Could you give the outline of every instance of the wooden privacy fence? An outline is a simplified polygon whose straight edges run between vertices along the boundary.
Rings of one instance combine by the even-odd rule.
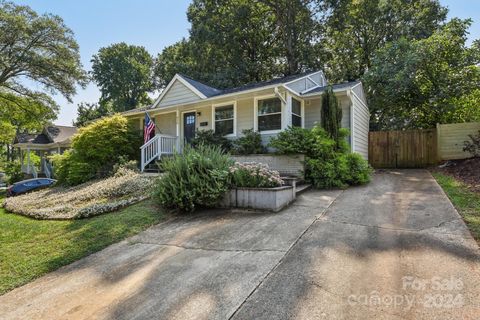
[[[463,152],[464,142],[469,140],[468,135],[477,135],[480,129],[480,122],[472,122],[470,123],[442,124],[437,124],[438,154],[439,160],[465,159],[471,156],[468,152]]]
[[[469,153],[463,151],[464,142],[470,140],[469,135],[477,135],[480,129],[480,122],[474,122],[472,123],[442,124],[437,124],[436,128],[432,129],[401,131],[385,131],[369,132],[369,161],[372,166],[376,168],[418,168],[436,164],[440,161],[445,160],[463,159],[471,157]]]
[[[437,163],[437,136],[435,128],[425,130],[391,131],[369,132],[369,162],[375,168],[416,168],[425,167]]]

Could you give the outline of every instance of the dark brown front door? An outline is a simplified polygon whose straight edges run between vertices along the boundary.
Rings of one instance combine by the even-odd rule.
[[[195,137],[196,119],[196,113],[194,112],[190,112],[188,113],[184,113],[183,119],[184,131],[184,138],[187,143],[191,142],[191,140]]]

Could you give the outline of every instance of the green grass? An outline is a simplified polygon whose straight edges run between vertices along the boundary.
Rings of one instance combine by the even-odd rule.
[[[119,211],[87,219],[64,221],[56,221],[36,220],[14,214],[6,213],[4,209],[0,207],[0,295],[14,288],[24,284],[40,276],[97,251],[111,244],[133,235],[162,220],[166,216],[151,201],[147,200]]]
[[[432,174],[448,196],[455,207],[463,218],[475,239],[480,243],[480,194],[471,191],[462,183],[450,176],[434,172]]]

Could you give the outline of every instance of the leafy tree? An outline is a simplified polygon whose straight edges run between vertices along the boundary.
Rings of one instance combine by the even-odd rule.
[[[339,139],[339,131],[341,127],[342,111],[339,106],[338,101],[335,95],[331,86],[329,86],[326,91],[322,95],[321,118],[321,125],[324,130],[328,133],[329,137],[333,139],[338,143]]]
[[[111,105],[104,103],[87,103],[81,102],[83,103],[78,104],[77,111],[77,117],[74,125],[78,127],[82,127],[94,120],[107,115],[111,113]]]
[[[372,129],[432,128],[438,123],[447,123],[463,121],[480,121],[480,91],[480,46],[478,41],[468,48],[466,42],[470,20],[453,19],[428,38],[419,40],[409,40],[404,38],[386,45],[383,49],[378,51],[371,68],[365,77],[368,92],[370,110],[372,115],[371,124]]]
[[[154,73],[158,80],[159,86],[164,87],[168,85],[169,81],[173,78],[176,73],[181,73],[188,74],[189,76],[199,80],[204,80],[196,70],[196,60],[192,50],[193,50],[191,42],[183,38],[182,40],[174,44],[163,49],[163,51],[157,56]]]
[[[12,150],[10,145],[16,133],[40,129],[46,123],[55,119],[59,108],[49,94],[59,93],[69,101],[76,92],[76,84],[85,85],[87,77],[81,66],[78,45],[74,38],[73,32],[66,26],[61,18],[55,15],[47,14],[39,15],[27,6],[17,5],[11,2],[0,1],[0,143],[6,146],[7,161],[12,159]],[[32,83],[42,89],[42,91],[31,90]]]
[[[324,6],[325,19],[324,32],[324,38],[326,69],[329,79],[334,81],[359,79],[371,66],[377,50],[381,48],[387,43],[401,38],[412,39],[421,39],[429,37],[445,20],[448,10],[440,5],[439,0],[326,0]]]
[[[306,0],[258,0],[266,5],[270,10],[276,26],[275,38],[279,40],[276,44],[281,58],[285,60],[283,67],[283,74],[288,75],[295,74],[310,69],[319,67],[321,62],[318,55],[320,34],[319,22],[316,16],[319,12],[320,7],[317,4],[318,1]]]
[[[270,79],[274,77],[302,72],[319,66],[317,21],[312,0],[279,1],[259,0],[252,1],[244,0],[195,0],[189,7],[187,15],[191,24],[190,37],[166,48],[157,58],[156,75],[159,79],[161,85],[165,86],[175,73],[185,73],[194,78],[220,88],[231,87]]]
[[[153,58],[144,47],[140,46],[128,45],[124,42],[101,48],[97,54],[92,57],[92,78],[100,88],[101,94],[100,102],[103,103],[111,102],[115,111],[119,112],[133,109],[143,104],[151,104],[151,100],[146,93],[156,90],[156,82],[153,75],[154,63]]]
[[[32,82],[40,86],[50,93],[61,93],[69,102],[76,91],[76,84],[84,85],[86,81],[86,75],[81,66],[78,45],[75,40],[72,31],[67,27],[59,16],[49,14],[39,15],[27,6],[21,6],[10,2],[0,1],[0,106],[7,102],[17,104],[16,95],[44,105],[55,111],[57,107],[53,100],[45,93],[33,91],[27,87],[25,83]],[[18,107],[26,107],[19,103]],[[29,111],[28,106],[25,112]]]

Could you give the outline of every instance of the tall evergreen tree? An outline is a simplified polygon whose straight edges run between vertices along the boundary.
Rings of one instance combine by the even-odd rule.
[[[333,91],[333,89],[330,85],[322,95],[321,116],[321,125],[332,139],[334,139],[338,145],[339,137],[339,131],[341,127],[342,111],[339,105],[338,100]]]

